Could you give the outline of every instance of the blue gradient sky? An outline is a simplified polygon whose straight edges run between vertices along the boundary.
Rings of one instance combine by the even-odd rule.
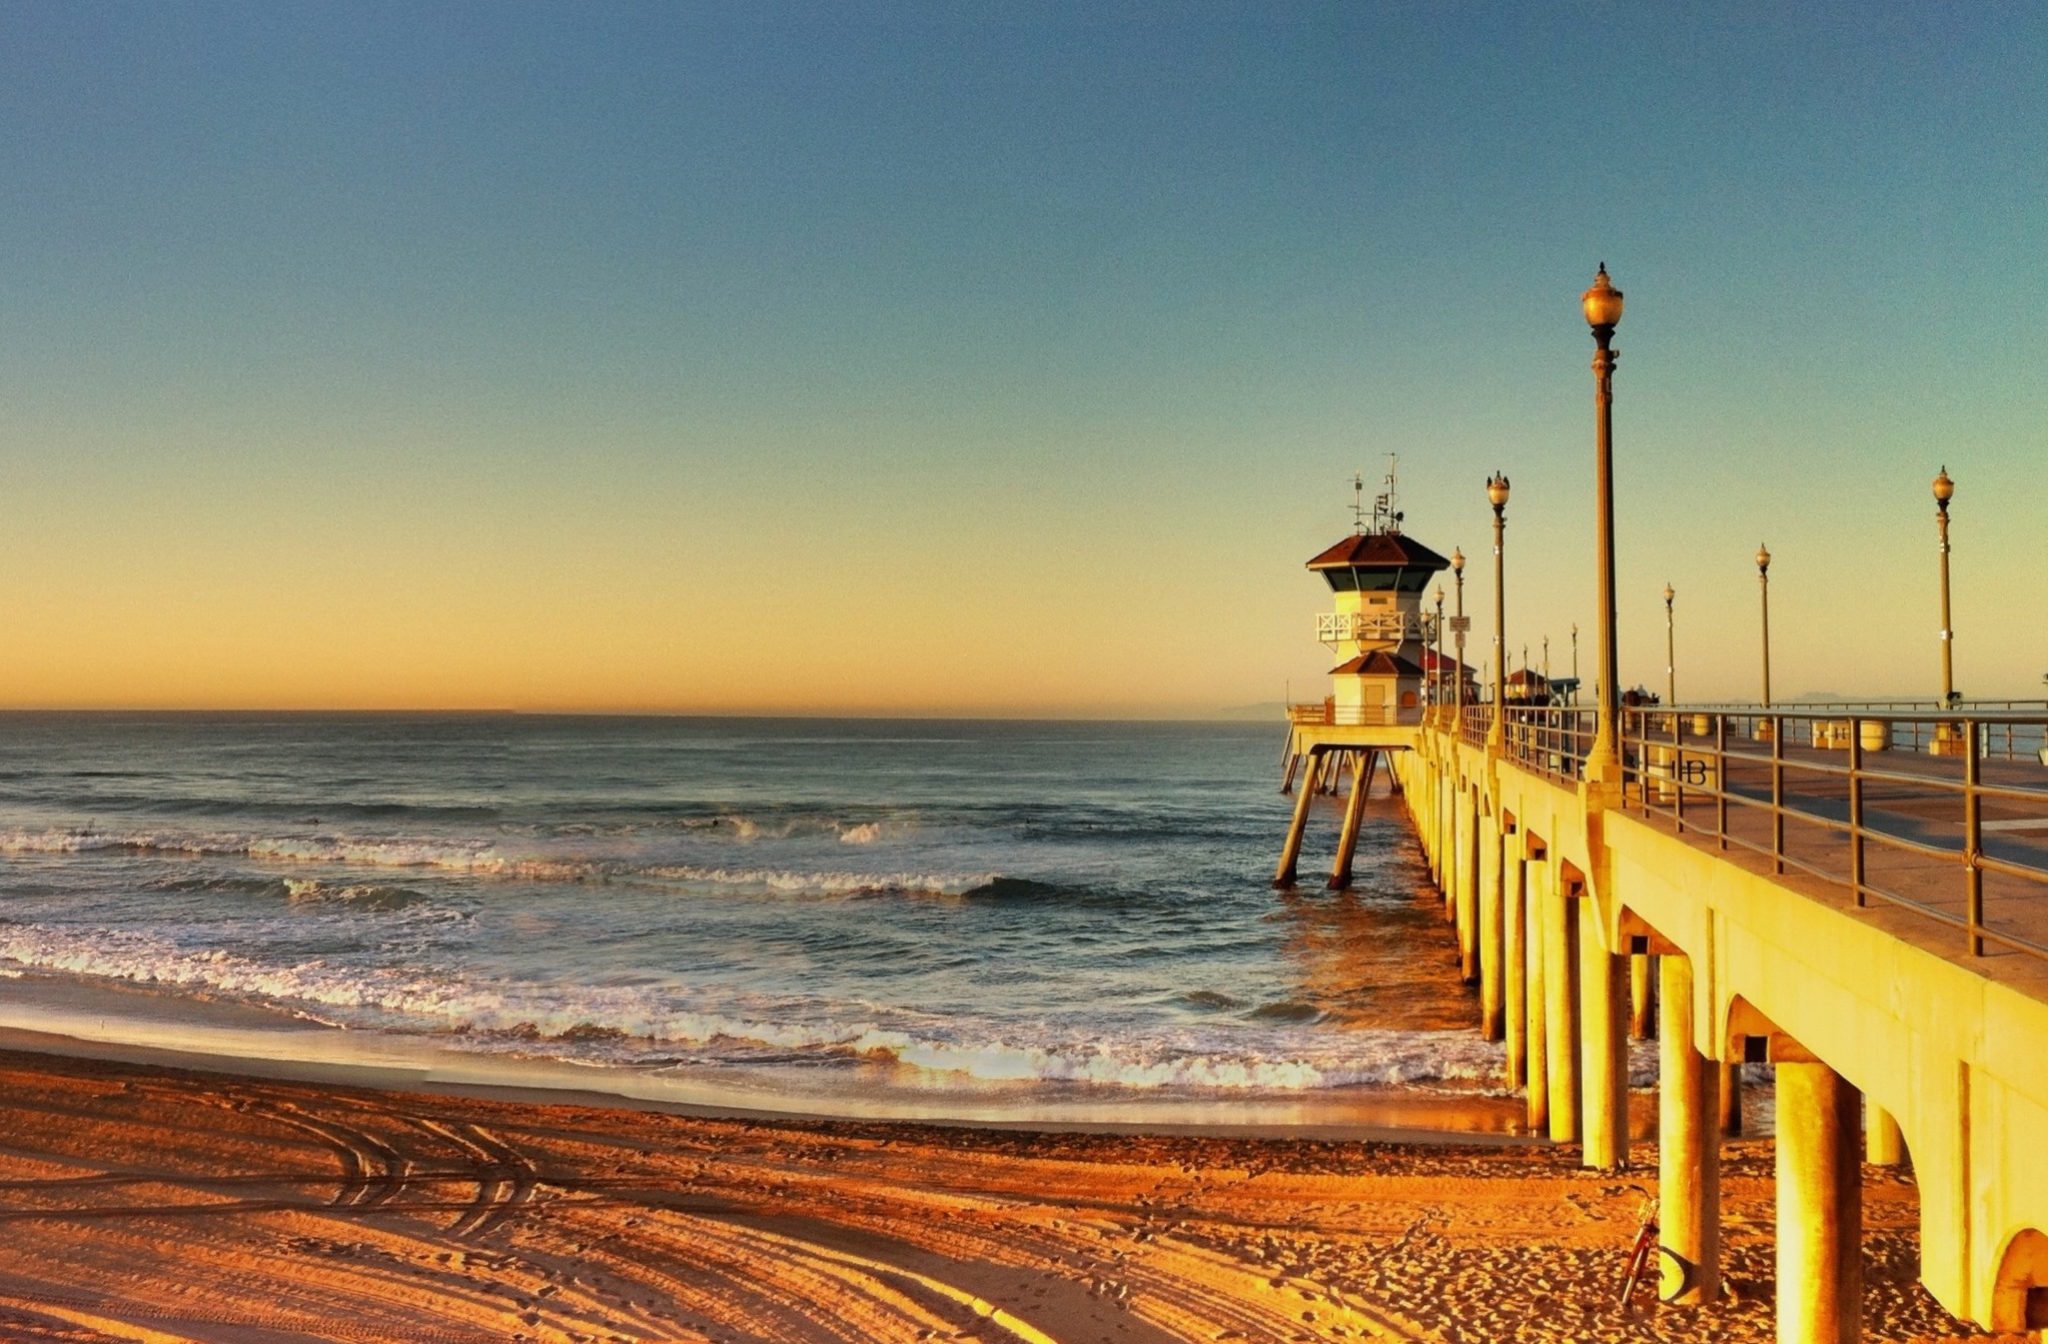
[[[1485,474],[1510,473],[1510,649],[1592,623],[1590,343],[1575,302],[1601,259],[1627,293],[1616,414],[1623,679],[1662,682],[1662,583],[1679,589],[1681,697],[1755,694],[1755,544],[1773,549],[1774,690],[1932,694],[1938,679],[1931,474],[1956,476],[1957,680],[1973,695],[2037,694],[2048,657],[2042,468],[2048,452],[2048,11],[2037,6],[1725,7],[789,5],[598,6],[0,5],[0,621],[10,652],[0,702],[1183,713],[1313,691],[1328,663],[1308,632],[1324,596],[1300,562],[1348,529],[1348,475],[1400,452],[1409,530],[1440,549],[1486,550]]]

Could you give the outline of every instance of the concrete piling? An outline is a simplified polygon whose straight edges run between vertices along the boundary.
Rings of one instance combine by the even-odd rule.
[[[1855,1344],[1860,1332],[1861,1277],[1860,1093],[1826,1065],[1806,1058],[1796,1049],[1779,1053],[1776,1071],[1777,1335],[1778,1344]]]
[[[1716,1301],[1720,1294],[1719,1241],[1719,1130],[1714,1099],[1719,1073],[1716,1063],[1695,1049],[1692,965],[1688,957],[1667,953],[1659,956],[1659,1216],[1662,1259],[1660,1298],[1676,1305],[1700,1305]]]

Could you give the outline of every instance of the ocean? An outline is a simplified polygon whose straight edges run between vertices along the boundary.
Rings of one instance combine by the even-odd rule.
[[[1277,792],[1281,724],[937,721],[496,715],[10,714],[0,722],[0,1024],[202,1050],[397,1062],[456,1077],[541,1079],[633,1095],[811,1112],[1010,1119],[1340,1120],[1389,1097],[1484,1094],[1499,1077],[1501,1054],[1477,1034],[1472,992],[1458,981],[1452,940],[1397,802],[1372,800],[1350,892],[1323,891],[1336,804],[1312,826],[1300,890],[1276,893],[1269,880],[1291,803]]]

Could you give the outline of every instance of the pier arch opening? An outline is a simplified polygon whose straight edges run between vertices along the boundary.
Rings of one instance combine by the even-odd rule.
[[[1990,1328],[1995,1331],[2030,1331],[2048,1328],[2048,1235],[2030,1227],[2015,1234],[2006,1245],[1994,1283]]]

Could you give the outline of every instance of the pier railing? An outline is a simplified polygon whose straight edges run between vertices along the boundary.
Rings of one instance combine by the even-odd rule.
[[[1383,706],[1340,706],[1325,702],[1287,705],[1290,724],[1308,726],[1366,726],[1413,725],[1423,721],[1423,711],[1420,707],[1394,708]]]
[[[1510,706],[1505,714],[1505,750],[1510,759],[1538,774],[1558,781],[1575,782],[1583,776],[1583,763],[1595,735],[1596,711],[1584,706]]]
[[[1774,712],[1791,719],[1795,735],[1803,728],[1810,746],[1839,749],[1852,719],[1866,721],[1885,717],[1892,721],[1889,749],[1925,750],[1935,746],[1938,725],[1962,715],[1982,722],[2005,725],[2003,748],[2008,756],[2028,746],[2037,753],[2042,744],[2037,733],[2030,737],[2019,727],[2030,718],[2048,714],[2048,700],[1961,700],[1945,708],[1939,699],[1894,700],[1785,702],[1766,707],[1751,704],[1715,703],[1677,707],[1683,714],[1728,714],[1748,721]]]
[[[1625,808],[1724,851],[1745,851],[1778,873],[1796,872],[1843,888],[1856,904],[1895,907],[1961,932],[1971,956],[2001,950],[2048,957],[2048,706],[2020,701],[2031,713],[1973,703],[1946,709],[1925,702],[1906,712],[1833,702],[1821,707],[1624,708],[1619,726]],[[1591,708],[1510,707],[1506,714],[1505,755],[1522,768],[1561,782],[1579,781],[1596,722]]]

